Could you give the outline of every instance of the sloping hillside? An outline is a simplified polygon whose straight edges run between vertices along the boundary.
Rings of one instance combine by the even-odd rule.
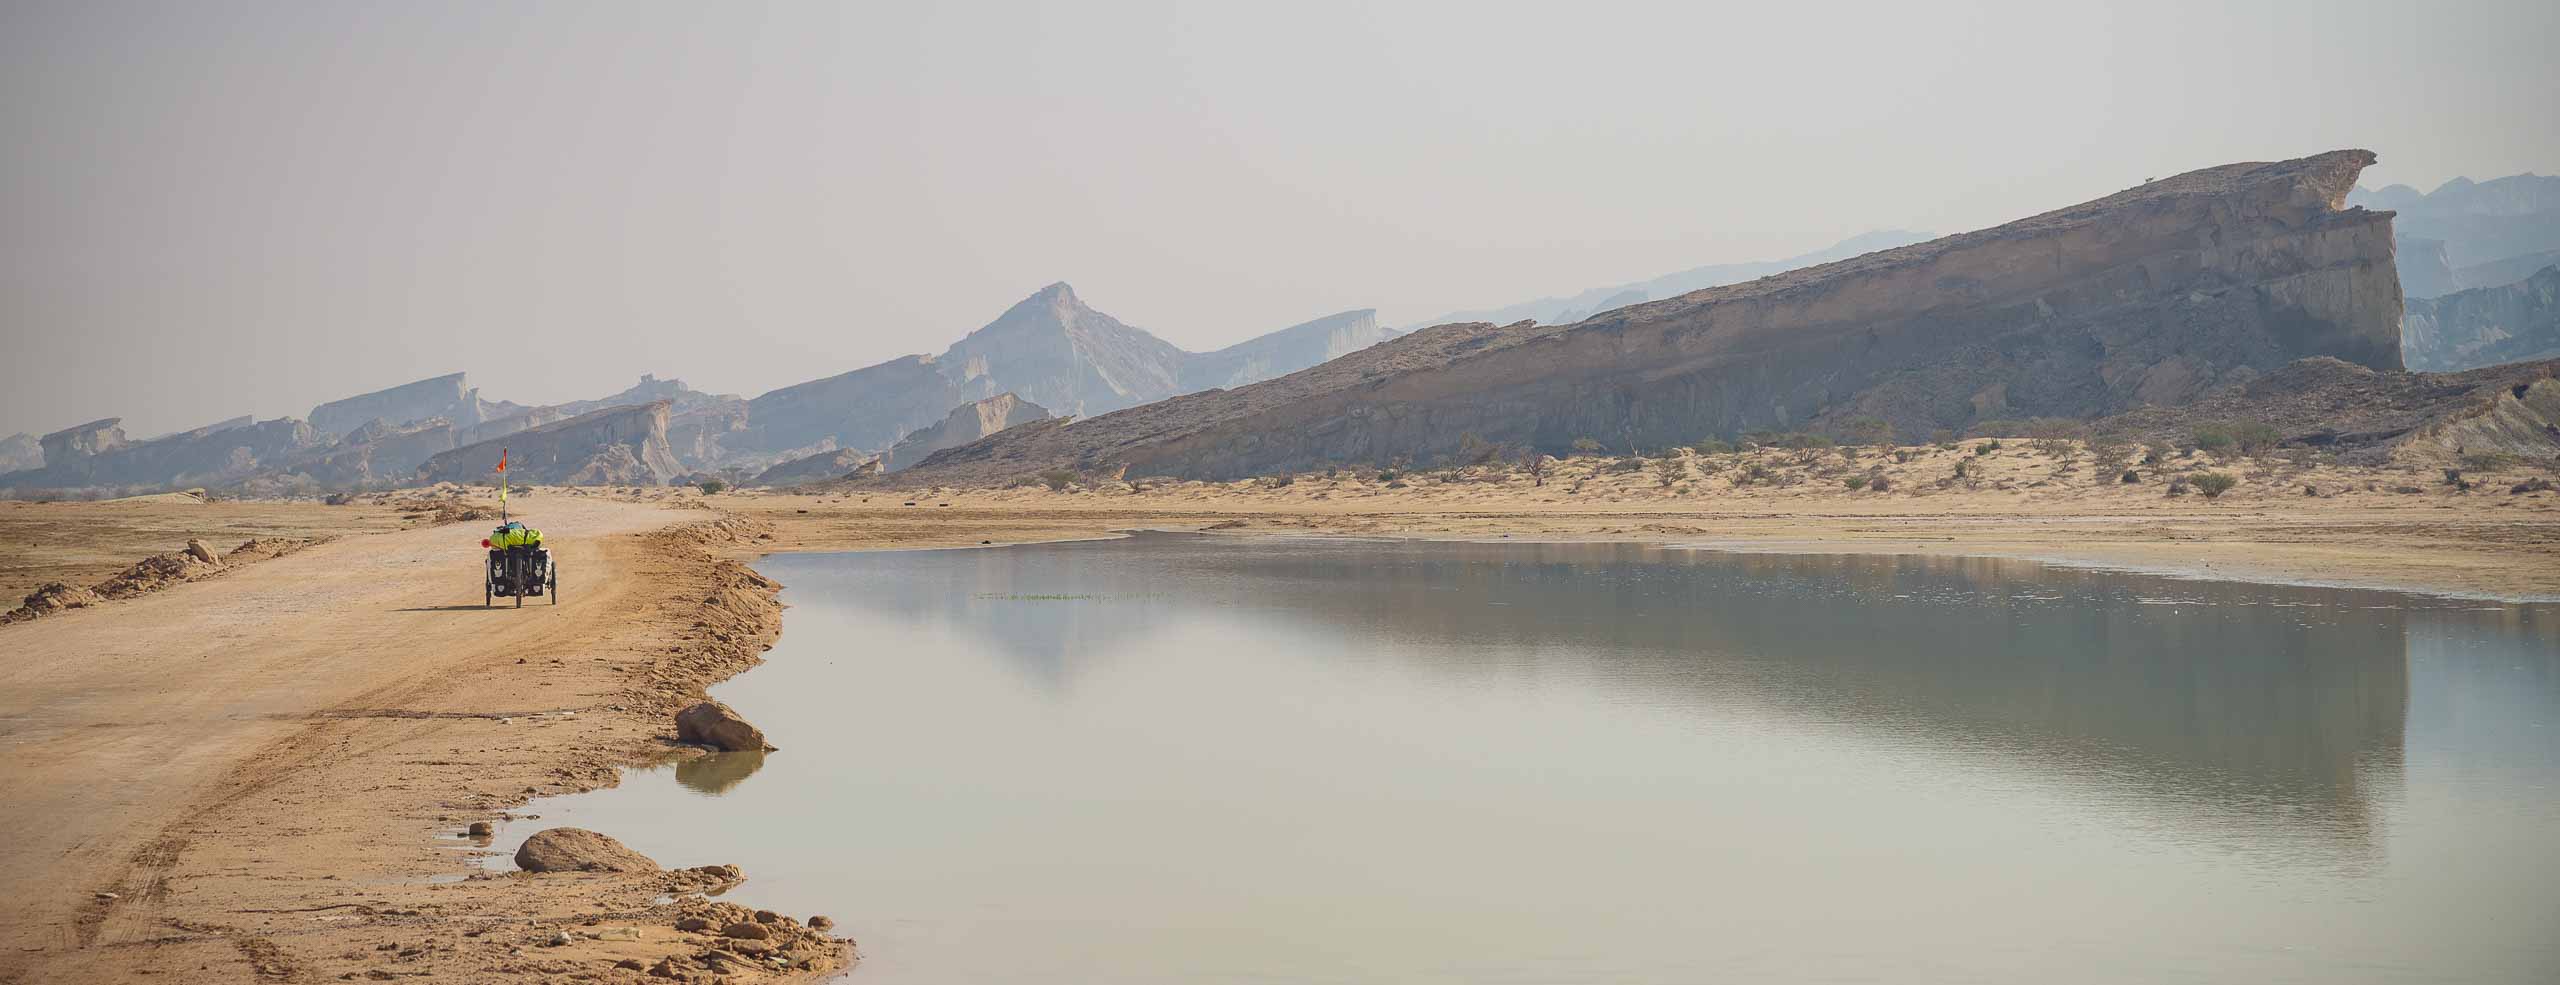
[[[1064,465],[1200,477],[1231,477],[1339,462],[1448,455],[1469,439],[1562,451],[1584,437],[1618,448],[1660,447],[1708,437],[1871,415],[1907,436],[1995,417],[2090,416],[2197,397],[2241,372],[2253,377],[2305,356],[2326,355],[2377,369],[2398,369],[2400,292],[2392,261],[2390,214],[2341,207],[2371,152],[2349,149],[2291,161],[2224,165],[2145,184],[2104,198],[1995,227],[1632,307],[1569,326],[1462,324],[1430,328],[1274,381],[1166,401],[1067,425],[1022,427],[937,455],[914,470],[920,479],[999,479],[1028,467]]]

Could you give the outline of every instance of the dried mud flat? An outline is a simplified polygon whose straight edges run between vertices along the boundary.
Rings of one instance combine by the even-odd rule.
[[[2012,556],[2262,580],[2293,580],[2511,597],[2560,597],[2550,553],[2560,542],[2560,492],[2509,493],[2535,476],[2477,476],[2468,491],[2423,474],[2247,462],[2194,464],[2243,476],[2221,500],[2165,496],[2162,483],[2097,483],[2085,461],[2009,449],[1968,460],[1968,476],[1940,486],[1958,453],[1934,450],[1905,461],[1840,463],[1792,451],[1668,466],[1597,459],[1562,462],[1541,483],[1515,470],[1298,477],[1288,484],[1102,483],[1091,488],[722,494],[548,490],[521,503],[558,546],[565,604],[481,609],[475,525],[341,532],[327,544],[143,597],[0,628],[1,816],[14,835],[0,846],[0,982],[538,981],[797,980],[822,977],[852,957],[850,946],[803,915],[754,914],[755,872],[717,904],[688,894],[728,883],[722,870],[487,874],[468,825],[516,812],[529,798],[613,784],[625,766],[674,754],[672,714],[710,684],[753,666],[781,629],[774,585],[745,566],[766,551],[954,547],[1107,536],[1131,528],[1213,530],[1220,534],[1654,541],[1744,549]],[[56,504],[63,512],[25,541],[0,545],[0,562],[21,563],[90,522],[135,524],[133,504]],[[721,835],[705,831],[696,857],[656,860],[670,868],[721,863]],[[1882,469],[1893,492],[1848,491],[1838,473]],[[276,504],[274,519],[308,515],[314,532],[342,507]],[[741,921],[772,927],[765,939],[722,935]],[[1742,486],[1723,476],[1756,464],[1770,473]]]

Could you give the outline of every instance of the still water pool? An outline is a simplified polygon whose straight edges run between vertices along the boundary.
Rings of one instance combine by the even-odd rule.
[[[783,555],[759,566],[786,585],[786,631],[768,664],[717,689],[782,748],[636,772],[616,789],[541,802],[499,845],[557,823],[603,830],[668,865],[741,863],[753,905],[834,916],[862,945],[852,982],[2560,982],[2560,607],[2433,599],[2381,592],[2185,581],[1994,560],[1728,554],[1637,546],[1267,541],[1146,534],[1129,540],[979,550]]]

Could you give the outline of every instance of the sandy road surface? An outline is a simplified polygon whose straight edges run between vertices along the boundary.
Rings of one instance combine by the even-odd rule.
[[[440,741],[456,727],[508,728],[499,720],[594,702],[598,691],[565,673],[532,680],[515,668],[565,666],[561,656],[664,640],[630,640],[641,595],[659,589],[636,534],[686,518],[675,511],[605,500],[549,497],[528,514],[554,541],[567,604],[481,609],[477,523],[352,537],[165,593],[0,629],[0,820],[12,834],[0,843],[0,980],[90,981],[183,972],[182,980],[301,979],[311,970],[262,959],[256,938],[205,925],[211,914],[277,908],[309,897],[313,883],[364,879],[385,826],[425,841],[400,799],[357,794],[403,777],[365,768],[370,754],[397,744]],[[192,930],[211,947],[121,947]],[[513,784],[503,764],[463,766]]]

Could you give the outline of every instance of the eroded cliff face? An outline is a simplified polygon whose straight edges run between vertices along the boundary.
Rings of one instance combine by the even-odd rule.
[[[2411,369],[2453,371],[2498,364],[2560,356],[2560,266],[2547,266],[2523,281],[2502,286],[2461,291],[2441,297],[2408,300],[2403,321],[2403,352]]]
[[[40,442],[35,436],[24,433],[17,433],[0,440],[0,474],[16,471],[40,468],[43,464],[43,450]]]
[[[501,449],[507,453],[511,482],[520,483],[663,485],[682,472],[666,441],[670,404],[663,400],[641,405],[600,410],[436,454],[417,470],[419,481],[493,482]]]
[[[142,441],[128,441],[113,418],[44,437],[45,467],[0,476],[0,488],[27,491],[85,491],[107,493],[196,485],[218,485],[248,476],[264,467],[290,459],[322,443],[321,436],[305,423],[291,418],[244,424],[245,418]]]
[[[345,434],[375,419],[394,426],[441,417],[463,428],[480,423],[485,418],[475,390],[468,387],[463,373],[453,373],[329,402],[314,407],[308,419],[312,426],[327,434]]]
[[[1586,436],[1620,449],[1661,447],[1757,430],[1810,428],[1854,416],[1879,416],[1908,438],[1993,417],[2091,417],[2147,403],[2176,402],[2302,357],[2326,355],[2376,369],[2399,369],[2399,291],[2389,213],[2341,207],[2372,153],[2350,149],[2284,162],[2228,165],[2185,174],[2016,222],[1604,313],[1571,326],[1457,324],[1422,330],[1285,378],[1223,392],[1195,394],[1067,425],[1010,432],[938,456],[921,470],[963,479],[1033,463],[1218,478],[1410,455],[1425,462],[1455,450],[1464,435],[1559,452]]]
[[[886,470],[896,470],[922,461],[937,451],[966,444],[1020,424],[1047,419],[1052,416],[1045,408],[1008,393],[958,406],[934,425],[910,433],[893,447],[883,459]]]

